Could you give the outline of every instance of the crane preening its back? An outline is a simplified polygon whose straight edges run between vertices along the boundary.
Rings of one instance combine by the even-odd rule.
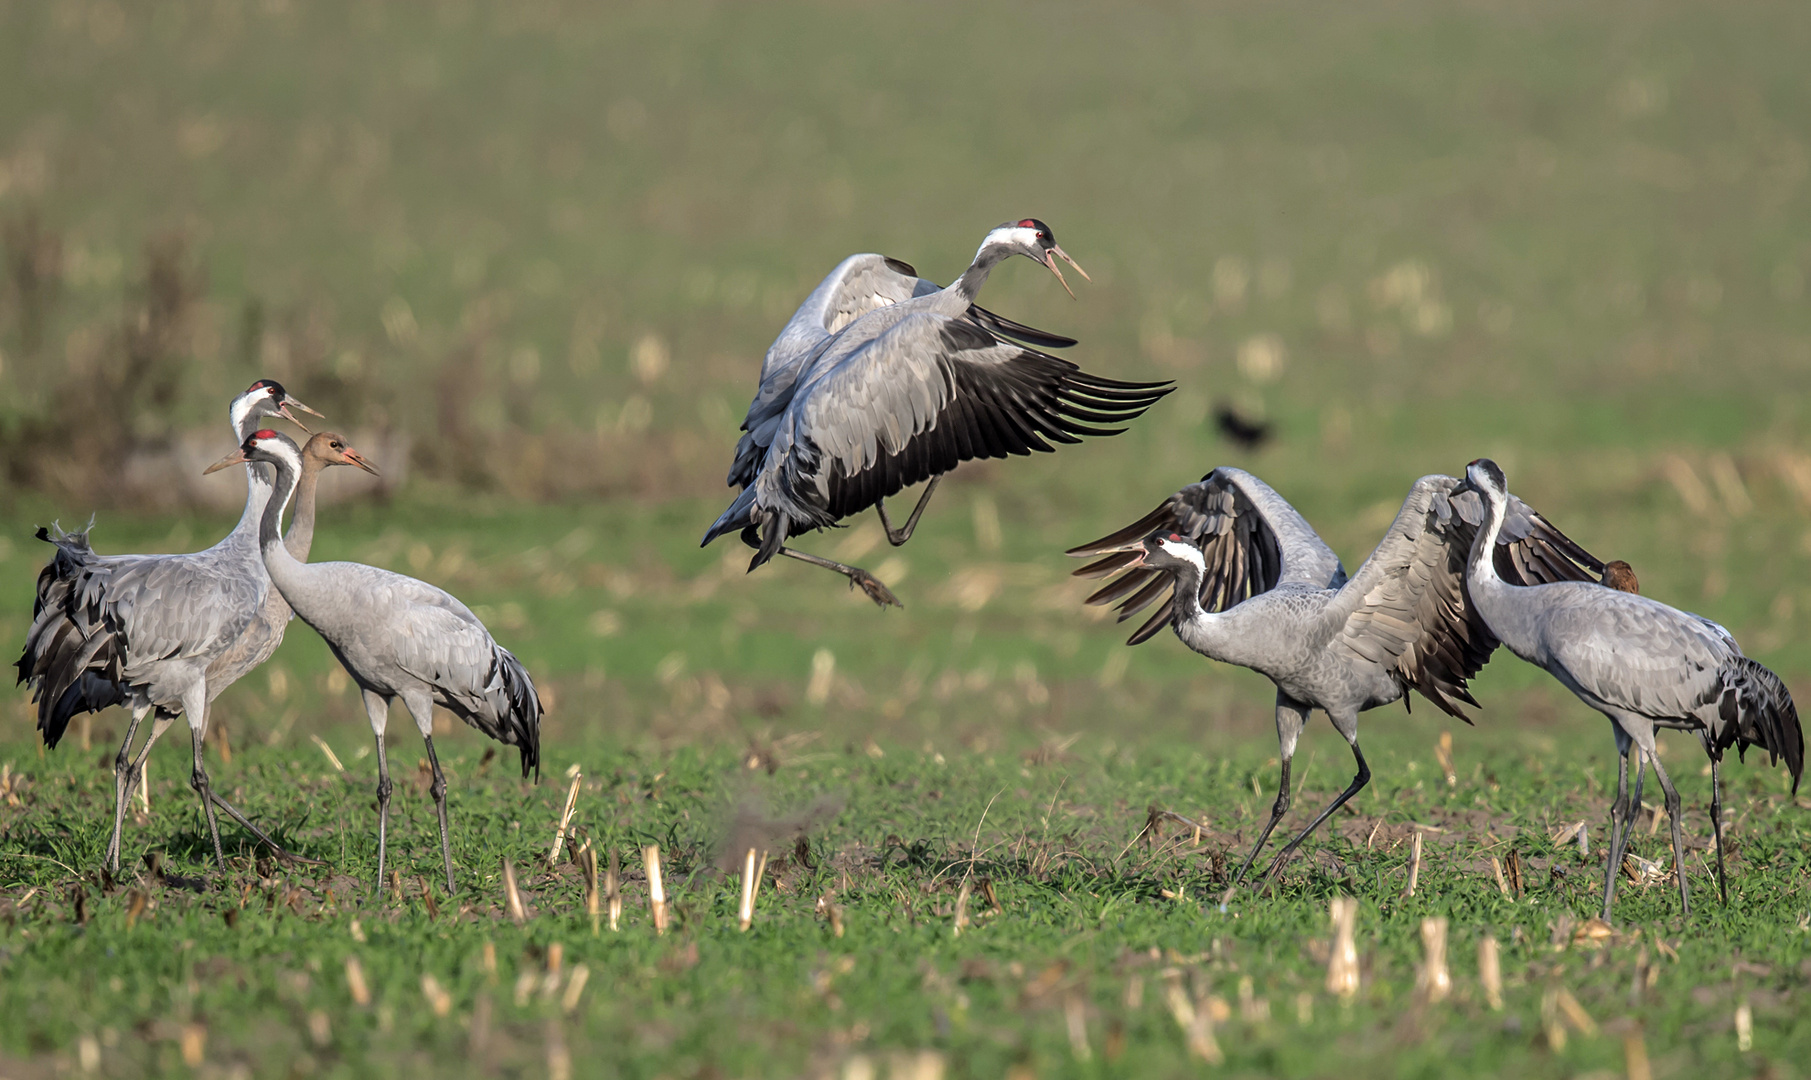
[[[743,490],[703,537],[703,544],[732,531],[757,550],[750,571],[780,554],[842,573],[883,608],[899,600],[867,571],[784,546],[788,538],[834,525],[870,507],[876,507],[891,544],[908,541],[940,478],[964,461],[1043,452],[1093,436],[1117,435],[1129,423],[1172,389],[1171,384],[1122,382],[1092,375],[1039,349],[1073,346],[1072,340],[1019,325],[976,306],[975,297],[995,265],[1016,254],[1031,258],[1062,278],[1058,258],[1081,270],[1056,243],[1048,226],[1032,218],[989,231],[967,271],[946,288],[920,278],[909,265],[873,254],[846,258],[808,297],[768,351],[727,482]],[[910,485],[929,480],[929,484],[903,527],[894,528],[883,501]]]
[[[1618,795],[1612,805],[1610,849],[1605,878],[1603,919],[1610,920],[1616,878],[1628,840],[1633,808],[1640,802],[1641,767],[1632,799],[1627,785],[1630,747],[1638,749],[1640,767],[1651,764],[1664,790],[1683,912],[1690,912],[1679,797],[1656,752],[1656,728],[1676,728],[1696,732],[1710,761],[1713,788],[1711,814],[1716,843],[1718,887],[1726,904],[1719,764],[1727,748],[1761,747],[1774,762],[1785,760],[1795,793],[1803,771],[1804,739],[1794,702],[1778,675],[1744,655],[1727,630],[1702,616],[1680,611],[1634,592],[1635,581],[1626,564],[1607,578],[1624,581],[1624,588],[1567,583],[1528,588],[1500,573],[1500,565],[1474,553],[1468,561],[1466,583],[1476,609],[1491,631],[1518,656],[1547,670],[1568,689],[1611,721],[1620,759]],[[1473,543],[1479,550],[1503,531],[1507,500],[1505,475],[1495,463],[1481,458],[1467,466],[1468,483],[1485,496],[1488,517]]]
[[[377,881],[382,880],[387,848],[387,813],[392,789],[384,740],[388,708],[400,697],[424,739],[430,764],[448,892],[456,892],[448,828],[445,779],[432,740],[433,707],[438,705],[497,741],[520,748],[522,776],[539,771],[542,706],[530,676],[518,659],[495,641],[479,619],[461,601],[433,585],[387,570],[351,562],[303,563],[294,558],[280,541],[279,522],[303,468],[302,453],[288,437],[265,429],[251,434],[235,452],[209,470],[247,461],[269,463],[276,471],[276,494],[264,508],[258,541],[273,584],[301,619],[322,636],[361,691],[376,741],[378,763],[379,849]]]
[[[1357,742],[1358,713],[1405,698],[1413,688],[1444,711],[1469,723],[1458,703],[1477,704],[1466,687],[1498,645],[1465,597],[1464,564],[1484,515],[1480,498],[1459,480],[1435,474],[1416,481],[1388,532],[1355,576],[1349,579],[1339,560],[1301,515],[1270,487],[1244,470],[1222,467],[1172,496],[1149,514],[1114,534],[1070,550],[1069,555],[1100,558],[1074,573],[1086,577],[1121,576],[1088,598],[1090,604],[1118,604],[1122,622],[1164,599],[1128,643],[1139,644],[1169,625],[1190,648],[1212,659],[1252,668],[1275,683],[1281,778],[1270,820],[1233,881],[1241,880],[1290,806],[1290,762],[1311,709],[1321,707],[1352,748],[1359,771],[1352,782],[1275,857],[1264,877],[1269,882],[1293,852],[1322,822],[1368,783],[1371,774]],[[1520,501],[1511,499],[1512,524],[1496,536],[1496,562],[1518,581],[1584,580],[1603,565]]]

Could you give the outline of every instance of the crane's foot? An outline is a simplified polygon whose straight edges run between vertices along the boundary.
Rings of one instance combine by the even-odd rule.
[[[885,585],[867,571],[855,567],[849,575],[851,588],[858,587],[872,600],[883,609],[889,606],[899,607],[903,609],[903,605]]]
[[[250,821],[237,808],[210,790],[209,795],[214,805],[225,811],[239,824],[270,850],[274,858],[287,865],[301,865],[324,866],[328,865],[325,861],[312,859],[294,854],[285,849]]]

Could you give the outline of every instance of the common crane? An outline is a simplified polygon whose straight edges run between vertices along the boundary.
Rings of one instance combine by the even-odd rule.
[[[756,551],[750,571],[780,554],[843,574],[882,607],[900,602],[867,571],[784,546],[788,538],[837,524],[871,506],[877,509],[890,544],[908,541],[940,478],[966,460],[1053,451],[1052,443],[1077,443],[1083,436],[1116,434],[1125,429],[1094,426],[1130,422],[1171,389],[1169,383],[1134,383],[1100,378],[1032,346],[1063,347],[1074,341],[1012,323],[975,306],[976,295],[994,267],[1015,254],[1040,262],[1062,280],[1058,258],[1080,270],[1041,221],[1026,219],[990,230],[965,273],[940,290],[905,264],[870,254],[848,258],[814,290],[769,350],[728,479],[743,490],[704,535],[703,544],[734,530]],[[893,527],[883,499],[926,479],[930,482],[902,528]]]
[[[1639,768],[1632,802],[1626,785],[1630,747],[1639,750],[1638,764],[1651,764],[1665,794],[1683,914],[1690,912],[1680,815],[1680,797],[1656,753],[1655,729],[1672,728],[1696,732],[1711,763],[1713,788],[1711,809],[1720,895],[1727,902],[1722,842],[1720,763],[1725,751],[1735,745],[1740,757],[1751,744],[1767,751],[1772,763],[1784,758],[1796,793],[1803,766],[1803,733],[1791,695],[1777,674],[1743,655],[1728,631],[1713,622],[1632,592],[1588,584],[1554,583],[1519,588],[1479,553],[1503,531],[1509,499],[1504,473],[1492,460],[1480,459],[1469,464],[1466,479],[1486,499],[1487,515],[1467,564],[1466,583],[1476,611],[1497,638],[1521,658],[1545,669],[1578,698],[1610,719],[1619,754],[1619,794],[1612,804],[1610,849],[1605,878],[1603,919],[1609,922],[1616,878],[1628,843],[1633,807],[1639,805],[1641,777]]]
[[[1281,776],[1270,819],[1233,882],[1241,881],[1290,806],[1290,763],[1311,709],[1321,707],[1352,749],[1358,770],[1354,780],[1275,857],[1265,874],[1266,882],[1322,822],[1366,786],[1371,774],[1357,739],[1358,713],[1404,698],[1411,687],[1444,711],[1470,724],[1457,703],[1476,704],[1465,683],[1483,667],[1497,643],[1467,603],[1462,583],[1465,560],[1483,513],[1479,499],[1452,477],[1433,475],[1416,481],[1385,537],[1353,578],[1300,514],[1263,481],[1243,470],[1221,466],[1121,531],[1069,551],[1073,557],[1105,557],[1074,572],[1087,578],[1124,574],[1088,598],[1090,604],[1118,604],[1122,622],[1171,592],[1127,644],[1139,644],[1169,624],[1187,646],[1210,658],[1256,670],[1274,682]],[[1581,579],[1602,564],[1517,499],[1509,527],[1498,540],[1497,559],[1518,582]]]
[[[287,854],[234,807],[211,791],[202,756],[209,704],[228,685],[269,656],[280,639],[287,612],[268,604],[269,584],[256,545],[258,521],[272,490],[270,469],[258,465],[248,469],[247,499],[239,524],[214,547],[192,554],[99,556],[93,552],[86,533],[39,529],[39,537],[55,544],[58,552],[38,576],[33,622],[17,667],[19,681],[33,686],[39,728],[48,747],[55,748],[73,716],[118,704],[130,708],[130,719],[115,765],[116,810],[106,858],[108,869],[118,872],[125,809],[153,744],[180,714],[188,717],[193,743],[192,785],[200,797],[219,867],[226,866],[214,809],[216,804],[275,851]],[[274,381],[260,378],[232,401],[228,414],[237,440],[258,428],[261,417],[282,416],[305,428],[292,409],[320,416]],[[139,725],[154,710],[153,729],[135,758],[130,751]]]
[[[379,848],[377,881],[382,881],[387,851],[387,813],[392,790],[384,741],[388,709],[400,697],[423,737],[432,771],[431,793],[435,799],[448,892],[456,892],[447,826],[446,783],[432,740],[433,706],[439,705],[495,740],[520,748],[522,775],[538,772],[541,704],[529,674],[515,656],[496,642],[476,616],[459,600],[437,587],[391,571],[351,562],[304,563],[295,559],[280,541],[280,520],[302,470],[302,455],[291,439],[268,429],[251,434],[236,452],[209,468],[214,470],[245,461],[266,462],[276,469],[276,494],[265,507],[258,539],[272,582],[301,619],[320,634],[359,687],[376,741],[378,764]]]

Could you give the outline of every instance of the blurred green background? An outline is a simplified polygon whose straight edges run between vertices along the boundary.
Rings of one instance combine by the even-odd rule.
[[[208,460],[230,450],[223,403],[256,376],[280,378],[403,483],[325,512],[316,558],[354,557],[422,575],[467,598],[552,691],[551,738],[758,741],[810,729],[834,742],[1060,740],[1076,730],[1214,746],[1203,732],[1268,730],[1269,684],[1201,661],[1167,636],[1133,652],[1081,599],[1061,549],[1119,526],[1220,462],[1251,467],[1297,504],[1355,569],[1415,477],[1493,455],[1519,492],[1597,554],[1630,560],[1648,593],[1717,618],[1798,688],[1807,686],[1811,488],[1808,192],[1811,26],[1796,3],[999,4],[116,3],[0,3],[0,513],[0,641],[23,640],[41,522],[98,515],[101,551],[197,549],[229,528],[238,489],[211,507],[155,470],[180,443]],[[883,615],[821,570],[777,564],[749,577],[734,538],[699,552],[696,539],[730,495],[721,482],[764,347],[815,281],[848,252],[880,250],[947,282],[997,221],[1038,215],[1095,277],[1074,300],[1025,262],[997,272],[982,300],[1005,315],[1081,339],[1073,358],[1105,376],[1176,379],[1181,387],[1127,434],[1036,459],[965,466],[939,494],[916,540],[894,553],[869,520],[803,545],[875,566],[908,606]],[[221,701],[221,719],[279,742],[315,729],[356,740],[357,700],[318,641],[298,627],[278,657]],[[1501,656],[1480,680],[1486,729],[1568,720],[1580,745],[1608,757],[1596,720],[1533,670]],[[1248,454],[1219,439],[1209,414],[1222,401],[1277,425],[1271,445]],[[10,730],[30,733],[23,693]]]

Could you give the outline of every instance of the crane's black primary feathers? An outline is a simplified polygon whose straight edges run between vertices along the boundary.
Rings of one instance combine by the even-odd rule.
[[[490,691],[496,698],[496,723],[481,722],[478,714],[464,717],[490,737],[520,750],[522,776],[526,779],[532,770],[538,783],[540,775],[540,726],[544,710],[532,681],[524,666],[510,651],[499,645],[494,647],[492,669],[487,680]]]
[[[105,578],[105,569],[89,545],[87,530],[66,533],[56,526],[38,529],[35,537],[56,546],[56,553],[38,575],[32,622],[20,659],[16,663],[19,683],[31,685],[37,710],[37,726],[48,747],[55,749],[73,716],[125,703],[126,695],[120,680],[129,648],[117,614],[104,600],[104,581],[93,580],[96,573]]]
[[[1771,764],[1784,759],[1792,779],[1793,794],[1797,791],[1802,773],[1804,744],[1802,729],[1793,699],[1781,680],[1774,672],[1745,656],[1736,656],[1719,672],[1720,681],[1712,690],[1723,724],[1712,747],[1717,756],[1734,744],[1743,759],[1748,746],[1758,746],[1769,753]]]

